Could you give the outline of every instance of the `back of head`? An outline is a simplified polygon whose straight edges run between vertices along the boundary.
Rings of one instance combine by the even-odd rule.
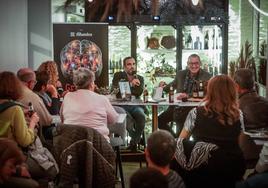
[[[55,86],[55,88],[58,80],[58,71],[56,62],[52,61],[46,61],[44,62],[38,67],[37,71],[39,72],[46,71],[49,76],[49,84],[51,84]]]
[[[73,76],[73,82],[77,89],[88,89],[90,85],[90,84],[94,83],[95,79],[95,77],[94,73],[90,70],[86,68],[79,68],[78,70],[74,71]]]
[[[164,167],[168,165],[172,159],[174,155],[176,147],[176,143],[174,137],[167,131],[163,130],[159,130],[154,132],[149,136],[147,143],[147,150],[149,154],[150,159],[154,164],[159,166]]]
[[[37,72],[36,75],[36,80],[37,82],[34,87],[33,91],[41,91],[42,87],[42,86],[46,86],[48,84],[49,80],[49,76],[47,72],[45,71],[40,71],[42,72]]]
[[[237,99],[237,94],[235,84],[234,82],[229,76],[225,75],[217,75],[210,79],[208,83],[207,89],[207,93],[205,99],[205,108],[207,112],[213,112],[217,114],[218,115],[218,119],[222,124],[226,124],[226,123],[230,125],[239,118],[239,113]]]
[[[34,71],[32,69],[28,68],[22,68],[18,70],[17,75],[17,76],[21,81],[26,83],[34,79],[35,75]]]
[[[253,73],[250,69],[242,68],[244,69],[240,69],[236,71],[234,77],[234,81],[238,84],[241,89],[243,89],[252,90],[254,87],[254,77]]]
[[[151,168],[142,168],[138,170],[131,176],[130,181],[130,188],[168,188],[168,181],[166,177],[159,171],[155,169]]]
[[[0,73],[0,78],[1,82],[0,87],[0,99],[3,99],[16,100],[20,98],[22,94],[22,88],[21,83],[15,75],[14,73],[6,71]]]
[[[0,138],[0,168],[2,168],[6,161],[10,159],[14,159],[17,164],[21,164],[25,159],[25,158],[21,151],[17,145],[17,143],[12,140],[5,138]]]

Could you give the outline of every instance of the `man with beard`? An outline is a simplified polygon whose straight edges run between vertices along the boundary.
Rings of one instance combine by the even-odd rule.
[[[121,81],[125,81],[129,82],[130,86],[131,93],[132,99],[134,96],[137,100],[142,95],[144,86],[144,80],[142,76],[136,74],[136,63],[134,58],[132,57],[125,57],[123,61],[123,65],[124,71],[116,72],[114,75],[112,83],[112,87],[115,88],[119,88],[119,82]],[[133,128],[129,129],[128,129],[131,139],[129,149],[133,151],[136,151],[137,147],[137,145],[140,141],[145,125],[145,118],[144,107],[140,106],[128,105],[123,105],[125,106],[120,106],[125,109],[128,114],[132,117],[135,124]],[[119,93],[117,97],[122,97]]]

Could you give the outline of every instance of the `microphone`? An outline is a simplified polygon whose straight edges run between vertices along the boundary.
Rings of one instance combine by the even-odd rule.
[[[132,74],[135,79],[138,79],[137,72],[138,71],[133,71]]]

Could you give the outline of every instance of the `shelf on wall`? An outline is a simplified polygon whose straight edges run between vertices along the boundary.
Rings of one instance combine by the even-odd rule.
[[[141,52],[150,53],[175,53],[176,51],[176,49],[167,49],[162,48],[158,49],[137,49],[138,53],[140,50]]]
[[[182,51],[188,51],[197,52],[195,51],[199,52],[203,52],[214,51],[218,52],[216,51],[221,52],[222,52],[222,49],[182,49]]]

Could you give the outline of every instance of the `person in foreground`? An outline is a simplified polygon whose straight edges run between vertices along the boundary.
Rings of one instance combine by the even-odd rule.
[[[268,143],[266,142],[263,146],[261,151],[259,159],[256,166],[255,167],[255,172],[248,177],[248,178],[243,181],[239,182],[236,184],[236,188],[267,188],[268,186]]]
[[[245,169],[245,163],[242,151],[239,146],[239,138],[243,133],[244,127],[243,116],[238,107],[236,90],[234,81],[228,75],[220,75],[212,78],[208,83],[207,94],[204,100],[205,104],[191,110],[188,115],[178,140],[176,152],[175,156],[178,166],[177,170],[181,169],[181,174],[187,187],[196,187],[200,186],[205,187],[226,187],[230,188],[235,186],[235,182],[242,179]],[[188,140],[191,136],[193,137],[193,141]]]
[[[235,72],[234,79],[237,85],[237,89],[239,96],[239,106],[242,111],[244,115],[245,126],[246,130],[249,129],[268,128],[268,100],[263,97],[259,96],[254,88],[255,84],[253,72],[249,69],[240,69]]]
[[[147,141],[147,146],[145,150],[146,161],[148,162],[148,167],[150,167],[159,170],[167,179],[169,184],[168,188],[185,188],[184,182],[183,181],[181,177],[174,171],[169,168],[169,164],[174,157],[174,155],[176,147],[176,143],[174,137],[167,131],[163,130],[159,130],[152,133],[149,137]]]
[[[39,118],[36,111],[30,118],[26,112],[26,117],[23,110],[23,108],[19,105],[14,105],[0,112],[0,138],[8,138],[13,140],[21,147],[26,147],[33,143],[35,139],[34,130],[37,125]],[[0,73],[0,78],[1,82],[0,89],[0,107],[6,104],[10,101],[15,101],[19,100],[22,95],[22,86],[20,82],[14,73],[6,71]],[[29,124],[27,125],[26,118]]]
[[[178,99],[186,98],[188,97],[192,97],[192,94],[195,80],[196,81],[208,81],[211,77],[211,75],[207,72],[202,69],[201,68],[201,63],[202,65],[200,58],[197,54],[193,54],[188,57],[187,65],[187,69],[183,70],[180,70],[177,74],[175,78],[171,83],[167,84],[163,81],[159,83],[159,87],[163,87],[163,91],[167,92],[168,93],[170,89],[171,85],[175,91],[176,89],[176,93],[181,93],[178,95]],[[177,125],[179,130],[178,133],[182,129],[183,125],[188,113],[191,109],[193,107],[181,107],[169,106],[167,110],[163,112],[158,116],[159,128],[162,129],[167,130],[173,134],[173,136],[177,136],[173,131],[171,127],[167,124],[170,123],[168,122],[175,121]]]
[[[142,168],[138,170],[130,177],[130,188],[168,188],[169,186],[167,178],[160,172],[157,170],[153,168]]]
[[[131,95],[136,97],[134,98],[139,98],[142,94],[144,86],[144,80],[142,76],[136,74],[136,63],[134,58],[130,57],[126,57],[125,59],[124,57],[123,63],[124,71],[118,72],[115,73],[113,78],[112,85],[113,88],[119,88],[119,82],[122,80],[127,81],[130,83]],[[146,117],[144,110],[145,110],[144,107],[140,106],[129,105],[129,106],[125,105],[121,106],[132,118],[135,122],[135,128],[128,129],[129,134],[131,138],[129,149],[133,151],[137,150],[137,145],[140,141],[145,125],[145,121]]]
[[[61,119],[64,124],[77,125],[90,127],[96,130],[105,137],[108,142],[110,141],[109,136],[109,130],[107,126],[109,124],[114,124],[117,120],[119,115],[118,115],[109,101],[107,97],[98,94],[94,92],[95,83],[94,85],[95,76],[93,72],[86,68],[80,68],[74,72],[73,77],[73,82],[77,89],[76,91],[67,93],[64,98],[60,112],[61,116]]]
[[[25,166],[23,166],[23,162],[25,161],[25,157],[20,149],[14,141],[6,138],[0,138],[0,187],[11,188],[13,187],[28,188],[38,187],[38,183],[30,178],[30,174]]]
[[[254,129],[268,129],[268,100],[258,95],[254,87],[255,83],[253,72],[249,69],[240,69],[235,72],[234,79],[236,83],[237,89],[239,96],[239,107],[244,115],[245,129],[246,131]],[[244,135],[241,142],[240,146],[244,154],[244,156],[247,162],[247,166],[251,168],[255,165],[258,159],[261,148],[260,146],[255,144],[254,140],[251,139],[248,135]]]

